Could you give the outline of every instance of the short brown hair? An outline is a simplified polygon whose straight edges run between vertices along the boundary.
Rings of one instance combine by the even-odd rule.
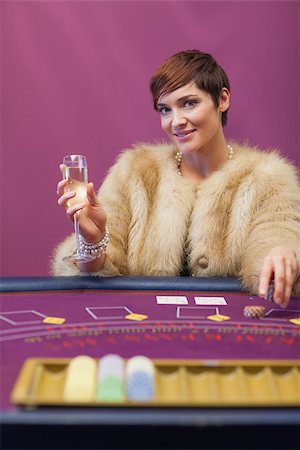
[[[187,50],[175,54],[166,60],[156,71],[153,75],[150,82],[150,88],[152,93],[154,109],[157,110],[157,103],[160,96],[164,95],[184,86],[188,83],[194,81],[199,89],[209,93],[217,109],[219,105],[219,98],[222,88],[226,88],[230,90],[229,80],[223,68],[219,66],[212,56],[208,53],[204,53],[198,50]],[[222,112],[222,126],[225,126],[227,121],[227,111]]]

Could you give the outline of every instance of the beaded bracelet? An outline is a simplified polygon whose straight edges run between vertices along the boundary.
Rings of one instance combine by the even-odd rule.
[[[97,243],[93,244],[86,241],[84,239],[80,234],[79,237],[79,250],[80,254],[87,255],[89,254],[98,257],[104,254],[107,248],[109,241],[109,231],[107,227],[106,228],[106,229],[104,237]]]

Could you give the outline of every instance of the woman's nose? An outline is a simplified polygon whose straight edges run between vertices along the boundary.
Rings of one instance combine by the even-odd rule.
[[[186,125],[187,121],[184,115],[181,111],[173,111],[172,120],[172,127],[176,129],[177,128],[181,128]]]

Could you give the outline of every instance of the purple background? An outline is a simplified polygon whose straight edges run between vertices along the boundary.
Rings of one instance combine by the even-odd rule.
[[[152,73],[165,58],[178,51],[191,48],[198,48],[212,53],[228,73],[232,88],[232,102],[226,134],[228,138],[248,141],[263,147],[278,147],[288,157],[299,165],[299,104],[298,100],[299,70],[299,2],[293,1],[206,1],[1,1],[2,70],[1,91],[2,166],[1,223],[2,263],[1,274],[8,276],[49,274],[49,258],[52,248],[73,229],[57,203],[56,184],[60,177],[58,165],[66,153],[83,153],[89,158],[89,178],[99,186],[109,168],[121,150],[139,141],[158,141],[162,139],[158,116],[152,109],[148,85]]]

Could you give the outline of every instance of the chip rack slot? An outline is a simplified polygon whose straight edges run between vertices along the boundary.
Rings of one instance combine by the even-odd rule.
[[[212,385],[209,371],[206,367],[192,366],[188,367],[187,374],[187,382],[189,386],[190,397],[191,403],[207,403],[211,402],[212,398],[216,398],[216,389]]]
[[[166,402],[175,403],[182,399],[180,388],[182,382],[181,378],[182,374],[179,367],[172,365],[170,366],[160,365],[156,367],[156,375],[155,379],[156,387],[156,399],[162,402]]]
[[[240,401],[241,403],[245,402],[249,402],[250,398],[248,387],[245,370],[242,366],[237,366],[236,371],[237,379],[237,383],[239,387],[240,397]]]
[[[218,368],[218,383],[220,392],[220,396],[219,401],[223,403],[224,402],[239,402],[241,397],[240,386],[237,370],[234,366],[228,367],[222,367]]]
[[[252,403],[256,403],[260,404],[270,400],[272,392],[270,390],[270,386],[266,374],[265,367],[261,366],[254,366],[245,368],[246,377],[248,385],[249,392],[249,396]]]
[[[42,400],[46,402],[51,400],[51,402],[61,400],[66,377],[67,366],[53,365],[49,365],[39,365],[36,369],[41,368],[40,372],[39,381],[38,385],[36,386],[35,397]]]
[[[279,398],[279,391],[275,380],[275,376],[273,370],[269,367],[265,367],[264,372],[265,372],[265,376],[269,387],[269,391],[270,397],[271,399],[276,400]]]
[[[216,403],[220,402],[221,397],[220,378],[219,372],[210,368],[209,371],[209,386],[211,398],[210,397],[211,402]]]
[[[192,399],[191,398],[189,386],[187,382],[187,368],[183,365],[179,367],[179,391],[180,399],[181,399],[188,402]]]
[[[206,372],[207,380],[207,385],[209,397],[208,398],[209,402],[215,403],[219,401],[221,397],[221,392],[219,380],[219,375],[217,371],[215,369],[211,368],[206,368],[205,367],[204,372]]]
[[[298,402],[298,405],[300,405],[300,369],[296,367],[282,367],[278,366],[273,368],[274,375],[276,384],[279,392],[279,397],[287,402],[296,401]],[[294,396],[296,392],[296,397]]]

